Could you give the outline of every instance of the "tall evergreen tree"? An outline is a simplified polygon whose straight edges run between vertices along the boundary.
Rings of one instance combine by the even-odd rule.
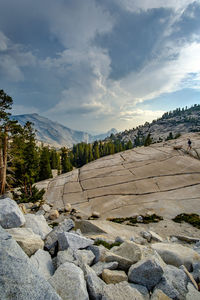
[[[70,161],[70,158],[68,157],[68,153],[66,148],[64,147],[62,148],[61,149],[61,159],[62,173],[65,173],[70,171],[74,168],[73,167]]]
[[[49,151],[48,147],[43,147],[42,150],[40,160],[40,165],[39,180],[44,180],[50,178],[54,177],[52,175],[52,173],[50,163],[50,158]]]

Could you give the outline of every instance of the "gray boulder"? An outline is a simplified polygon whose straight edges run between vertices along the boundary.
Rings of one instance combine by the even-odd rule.
[[[137,289],[140,293],[141,294],[143,295],[144,299],[145,300],[149,300],[150,298],[149,292],[147,288],[145,286],[137,284],[130,283],[130,285],[132,288]]]
[[[69,247],[74,250],[83,249],[88,247],[88,246],[93,244],[95,242],[92,240],[79,235],[69,232],[64,232],[59,234],[58,233],[58,238],[59,250],[65,250]]]
[[[55,291],[47,281],[38,273],[36,269],[31,263],[27,255],[23,251],[10,234],[8,234],[0,225],[0,291],[0,299],[5,300],[28,300],[26,299],[36,300],[40,299],[47,300],[62,300]]]
[[[190,282],[187,287],[188,291],[188,292],[186,296],[186,300],[199,300],[200,298],[200,292],[197,290],[195,288]]]
[[[129,281],[138,284],[144,285],[148,290],[152,290],[156,284],[160,281],[163,274],[163,267],[161,266],[159,261],[155,259],[144,259],[135,264],[131,266],[128,273],[128,277]]]
[[[92,268],[99,277],[102,273],[104,269],[115,270],[118,268],[118,262],[113,262],[107,263],[103,262],[99,262],[95,264],[92,267]]]
[[[74,257],[74,252],[71,248],[67,248],[69,249],[63,251],[59,251],[57,254],[57,268],[61,265],[65,263],[65,262],[69,262],[74,263],[76,259]]]
[[[67,232],[71,230],[71,229],[75,227],[73,220],[69,219],[65,219],[64,221],[57,226],[46,236],[45,241],[45,249],[49,251],[52,256],[55,256],[57,251],[58,251],[58,234],[59,234],[63,232]]]
[[[78,300],[76,299],[85,300],[89,300],[89,298],[86,287],[86,283],[84,279],[84,275],[82,270],[78,267],[72,263],[67,262],[63,264],[56,270],[56,271],[54,275],[49,279],[49,283],[52,285],[63,300]]]
[[[131,286],[128,282],[124,281],[117,284],[111,284],[105,285],[103,291],[103,295],[102,300],[144,300],[144,298],[142,294],[136,289],[132,287]]]
[[[120,246],[113,250],[111,248],[111,252],[115,253],[115,254],[123,257],[130,260],[132,263],[133,264],[137,262],[141,259],[142,253],[140,248],[136,243],[129,241],[125,241],[125,242],[120,245]]]
[[[30,262],[34,265],[38,272],[39,273],[47,280],[52,276],[53,276],[54,272],[54,268],[50,254],[46,251],[39,249],[35,254],[30,257]]]
[[[19,227],[25,224],[25,218],[22,212],[15,201],[10,199],[11,198],[3,198],[5,199],[0,199],[0,225],[4,228],[6,229]]]
[[[96,264],[101,258],[103,254],[104,252],[105,254],[106,249],[102,245],[98,246],[94,245],[89,245],[87,248],[87,250],[91,250],[95,256],[93,263]]]
[[[184,271],[170,265],[167,265],[164,270],[164,272],[160,282],[156,285],[155,289],[159,289],[163,291],[169,298],[177,300],[184,300],[187,293],[187,285],[188,281],[187,276]]]
[[[86,283],[87,281],[87,287],[89,295],[91,300],[101,300],[102,298],[103,293],[103,289],[105,284],[96,274],[88,265],[84,265],[83,267]]]
[[[27,228],[31,228],[35,234],[36,234],[40,235],[43,240],[44,240],[48,233],[49,234],[52,230],[52,228],[48,226],[46,220],[43,215],[40,215],[28,214],[26,215],[25,216],[26,221],[25,226]]]
[[[75,254],[75,256],[78,261],[82,261],[80,262],[88,265],[91,266],[95,257],[95,256],[92,251],[88,250],[84,250],[86,249],[82,250],[79,250],[75,251],[74,256]]]

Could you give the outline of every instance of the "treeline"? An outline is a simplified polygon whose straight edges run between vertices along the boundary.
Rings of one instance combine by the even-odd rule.
[[[61,160],[62,172],[64,173],[72,170],[74,166],[75,167],[78,168],[90,162],[99,158],[107,155],[111,155],[125,150],[131,149],[133,146],[131,140],[126,143],[116,140],[118,141],[111,142],[113,141],[104,142],[100,141],[96,141],[92,144],[88,144],[83,142],[77,144],[73,146],[72,150],[71,150],[64,148],[61,149]]]

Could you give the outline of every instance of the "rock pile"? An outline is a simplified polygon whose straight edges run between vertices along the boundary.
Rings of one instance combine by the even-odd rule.
[[[150,242],[145,245],[118,237],[119,243],[109,250],[102,245],[97,246],[96,241],[85,236],[79,230],[75,230],[75,225],[72,219],[66,219],[53,229],[49,227],[42,215],[23,215],[14,201],[7,198],[0,201],[1,208],[0,223],[0,299],[39,300],[37,299],[54,300],[60,299],[67,300],[85,300],[89,299],[116,300],[130,299],[141,300],[153,299],[161,300],[170,299],[191,300],[200,299],[200,293],[197,286],[200,281],[200,266],[199,241],[195,245],[193,250],[190,246],[185,246],[169,241],[162,241],[162,237],[156,236],[153,232],[141,234]],[[12,208],[10,214],[8,208]],[[16,222],[16,218],[21,221]],[[150,243],[151,239],[154,243]]]

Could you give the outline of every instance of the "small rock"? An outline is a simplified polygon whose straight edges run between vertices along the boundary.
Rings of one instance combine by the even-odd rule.
[[[58,210],[51,210],[48,217],[50,220],[54,220],[58,218],[59,217],[59,213]]]
[[[99,277],[102,273],[104,269],[115,270],[118,268],[118,262],[111,262],[109,263],[99,262],[95,264],[92,267],[92,268]]]
[[[156,233],[152,231],[149,231],[150,235],[151,233],[152,240],[159,242],[163,242],[163,238],[161,237]]]
[[[7,229],[7,232],[12,235],[12,236],[24,251],[28,256],[34,255],[33,254],[39,249],[43,249],[44,245],[44,243],[39,235],[37,235],[31,230],[33,229],[25,228],[14,228],[10,229]]]
[[[82,270],[78,267],[72,263],[67,262],[63,264],[56,270],[56,271],[54,275],[49,280],[49,282],[61,297],[64,300],[75,300],[79,299],[82,300],[89,300],[89,298],[86,287],[86,283],[84,279],[84,275]]]
[[[138,223],[142,223],[143,221],[143,217],[139,215],[138,217],[137,215],[137,221]]]
[[[119,243],[123,243],[125,241],[122,237],[118,236],[115,238],[115,242]]]
[[[100,213],[96,211],[92,212],[92,213],[91,217],[94,218],[100,218]]]
[[[27,212],[25,204],[21,203],[19,204],[18,205],[21,210],[23,214],[26,214]]]
[[[94,241],[90,239],[80,236],[76,234],[67,232],[63,232],[63,233],[58,234],[58,238],[59,250],[65,250],[69,247],[74,250],[83,249],[94,243]]]
[[[159,282],[161,278],[163,273],[163,269],[158,260],[154,259],[144,259],[135,264],[130,267],[128,274],[129,281],[134,283],[141,284],[147,287],[148,290],[152,290],[153,287]]]
[[[170,240],[172,243],[177,243],[178,241],[178,239],[176,237],[172,236],[171,235]]]
[[[181,235],[176,235],[175,237],[179,240],[189,243],[194,243],[199,241],[199,238],[197,238]]]
[[[24,216],[22,212],[15,201],[9,198],[5,198],[0,200],[0,225],[4,228],[6,229],[19,227],[25,224],[25,220]]]
[[[49,212],[51,209],[51,208],[48,204],[44,204],[41,206],[41,210],[42,208],[45,212]]]
[[[102,273],[102,279],[108,284],[113,284],[118,283],[122,281],[127,281],[128,279],[128,278],[125,272],[124,271],[120,271],[104,269]]]
[[[72,209],[72,207],[70,203],[66,203],[65,208],[65,212],[70,212]]]
[[[30,260],[31,262],[35,267],[40,274],[47,280],[52,276],[53,276],[54,270],[54,269],[50,254],[46,251],[39,249],[35,254],[30,257]]]
[[[43,240],[46,238],[47,234],[49,234],[52,230],[52,228],[48,226],[48,225],[43,215],[40,215],[29,214],[25,215],[26,222],[25,224],[25,228],[31,228],[35,234],[40,235]]]
[[[146,231],[142,231],[141,233],[140,231],[141,236],[147,240],[149,242],[150,242],[152,237],[151,233],[150,233]]]

